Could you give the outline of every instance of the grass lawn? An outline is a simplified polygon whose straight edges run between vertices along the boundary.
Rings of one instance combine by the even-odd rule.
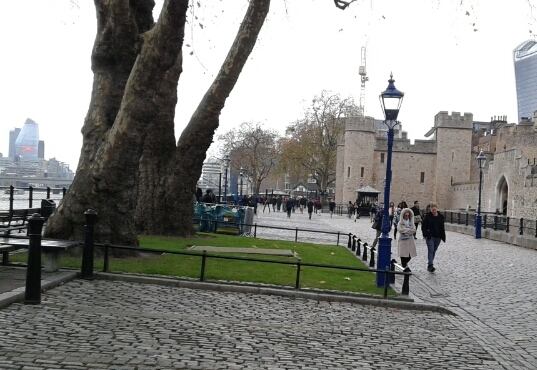
[[[171,251],[184,251],[191,245],[223,247],[291,250],[299,255],[302,263],[310,263],[365,268],[366,266],[345,247],[286,241],[280,241],[250,238],[226,235],[198,233],[197,237],[185,238],[150,236],[139,236],[140,247],[144,248]],[[298,258],[268,255],[240,253],[226,253],[208,252],[208,255],[235,256],[265,260],[292,262],[292,264],[281,264],[211,258],[206,258],[205,279],[260,283],[295,287]],[[190,251],[194,255],[154,254],[144,251],[139,257],[121,258],[110,258],[110,272],[118,272],[165,275],[182,277],[199,278],[201,270],[201,251]],[[369,272],[302,266],[300,274],[300,287],[356,292],[383,295],[383,289],[376,288],[376,274]],[[81,258],[62,256],[61,267],[81,268]],[[10,257],[13,262],[26,262],[26,253],[20,253]],[[103,270],[103,260],[98,256],[94,262],[95,270]],[[389,295],[396,295],[393,291],[389,290]]]

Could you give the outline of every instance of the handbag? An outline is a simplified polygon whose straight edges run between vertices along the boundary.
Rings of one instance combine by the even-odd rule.
[[[406,240],[410,239],[411,236],[409,235],[404,234],[400,234],[400,238],[398,239],[402,240]]]
[[[380,221],[374,221],[372,225],[373,230],[374,229],[377,229],[378,223]]]

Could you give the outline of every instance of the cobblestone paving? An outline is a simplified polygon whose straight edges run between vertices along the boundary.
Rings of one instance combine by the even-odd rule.
[[[410,287],[412,295],[417,301],[446,306],[459,316],[435,313],[399,310],[345,303],[332,303],[280,297],[206,291],[119,282],[77,280],[46,292],[40,306],[14,304],[0,311],[0,369],[351,369],[537,369],[535,332],[537,328],[535,269],[537,252],[486,239],[476,240],[471,236],[448,232],[447,243],[440,244],[433,275],[426,271],[426,246],[422,239],[418,240],[418,257],[409,262],[413,272]],[[310,221],[306,214],[294,213],[289,220],[284,213],[261,213],[253,220],[260,225],[275,226],[358,234],[364,241],[372,241],[375,233],[368,219],[350,220],[343,216],[313,215]],[[256,236],[294,240],[296,230],[278,231],[258,227]],[[303,234],[299,231],[299,241],[305,240],[335,244],[337,236],[314,233]],[[346,238],[341,238],[340,245],[346,245]]]
[[[138,285],[124,282],[90,281],[76,280],[46,293],[40,306],[14,304],[0,311],[0,369],[289,369],[503,369],[488,351],[466,334],[450,316],[436,313],[389,309],[377,307],[268,296],[202,291],[151,285]]]
[[[472,236],[453,232],[447,232],[447,243],[441,243],[435,259],[436,272],[432,274],[426,271],[427,261],[427,248],[419,230],[417,244],[418,256],[412,259],[409,265],[413,272],[410,282],[410,290],[416,301],[440,305],[448,308],[460,316],[447,319],[458,325],[474,340],[485,348],[507,369],[537,369],[537,312],[535,308],[537,304],[537,269],[537,251],[486,239],[476,239]],[[337,231],[356,234],[363,240],[372,243],[375,233],[368,218],[361,218],[355,222],[343,216],[334,216],[330,219],[329,214],[323,214],[310,220],[305,217],[295,217],[293,227]],[[268,215],[260,215],[257,220],[260,224],[272,222]],[[397,258],[396,241],[392,241],[392,258]],[[330,235],[323,238],[327,243],[334,242]],[[286,220],[276,213],[269,216]],[[393,237],[393,230],[389,235]]]

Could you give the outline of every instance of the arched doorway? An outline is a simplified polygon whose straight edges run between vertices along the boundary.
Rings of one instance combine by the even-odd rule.
[[[501,213],[505,216],[507,215],[508,211],[508,184],[506,179],[503,175],[502,177],[499,181],[496,190],[496,208],[500,210]]]

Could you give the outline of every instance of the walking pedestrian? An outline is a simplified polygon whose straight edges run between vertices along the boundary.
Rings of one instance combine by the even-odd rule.
[[[330,219],[331,217],[332,219],[333,212],[334,214],[336,204],[333,199],[330,199],[329,204]]]
[[[411,209],[406,208],[401,211],[401,215],[397,227],[398,232],[399,230],[400,236],[398,242],[398,254],[401,260],[401,264],[403,268],[406,268],[408,264],[412,257],[416,257],[417,253],[415,244],[413,236],[416,230],[414,219],[414,215]]]
[[[370,221],[373,223],[377,213],[378,209],[378,208],[375,202],[374,201],[371,205],[370,210]]]
[[[432,203],[430,207],[431,211],[425,215],[422,221],[422,232],[427,244],[428,252],[428,264],[427,269],[430,273],[435,271],[434,260],[438,247],[441,241],[446,242],[446,236],[444,223],[446,218],[439,212],[436,204]]]
[[[307,203],[307,210],[309,217],[310,220],[313,212],[314,206],[314,204],[313,202],[310,198],[309,201]]]
[[[351,200],[350,202],[349,200],[348,206],[347,204],[348,210],[348,218],[351,219],[354,212],[354,207]]]
[[[375,248],[377,244],[382,231],[383,216],[383,212],[382,209],[379,209],[376,214],[374,218],[372,228],[376,229],[376,234],[372,247]]]
[[[287,198],[286,203],[287,218],[290,218],[291,216],[292,210],[294,206],[294,201],[291,197]]]
[[[415,202],[414,200],[414,205],[411,209],[414,215],[414,221],[416,229],[417,232],[417,230],[418,226],[421,221],[421,215],[419,206],[419,202],[416,200]],[[414,239],[417,239],[416,234],[416,232],[414,232],[414,236],[413,234]]]

